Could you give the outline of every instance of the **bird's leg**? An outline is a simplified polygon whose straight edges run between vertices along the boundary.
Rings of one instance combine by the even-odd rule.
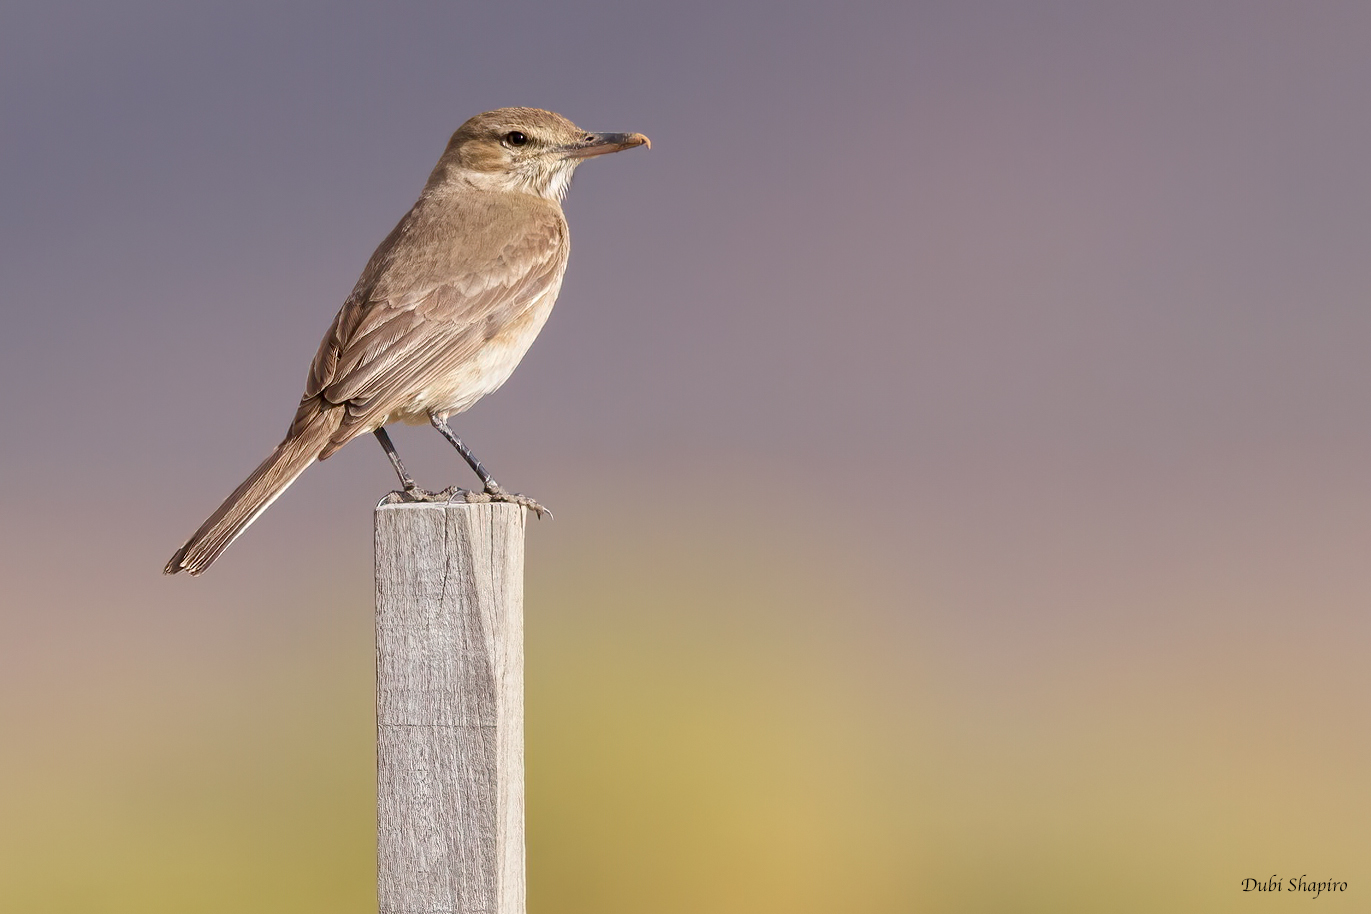
[[[484,486],[494,485],[494,480],[467,445],[451,430],[444,419],[437,416],[431,416],[431,423],[457,450],[479,477]]]
[[[406,470],[388,434],[384,428],[378,428],[374,430],[374,434],[385,452],[406,491],[417,488],[416,483]]]
[[[437,415],[430,415],[431,424],[453,445],[470,466],[480,479],[484,487],[484,491],[480,493],[466,492],[462,493],[467,502],[478,502],[495,501],[513,503],[533,510],[540,518],[545,515],[552,517],[551,512],[533,499],[516,493],[510,493],[498,484],[473,453],[449,427],[445,419]]]
[[[419,487],[406,470],[385,428],[377,428],[374,434],[386,453],[403,486],[403,492],[398,491],[390,493],[383,502],[390,504],[405,502],[426,502],[447,501],[454,492],[447,490],[437,493],[429,492]]]

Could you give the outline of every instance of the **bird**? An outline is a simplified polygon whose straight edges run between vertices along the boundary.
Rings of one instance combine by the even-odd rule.
[[[394,501],[468,500],[512,502],[544,516],[546,509],[531,498],[503,489],[446,421],[500,387],[508,379],[544,325],[558,295],[568,261],[569,231],[561,206],[577,167],[591,157],[651,144],[642,133],[589,133],[559,114],[537,108],[511,107],[484,112],[467,120],[452,135],[414,205],[375,250],[314,355],[296,413],[283,440],[168,561],[163,573],[199,575],[314,462],[327,458],[352,439],[370,433],[380,442],[403,487],[389,498]],[[453,488],[433,493],[419,487],[405,468],[384,427],[397,422],[433,425],[458,451],[483,484],[479,492]]]

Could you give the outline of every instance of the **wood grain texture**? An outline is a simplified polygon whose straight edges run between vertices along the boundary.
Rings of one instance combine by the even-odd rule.
[[[377,506],[375,518],[377,661],[378,897],[380,914],[524,914],[523,611],[524,509],[508,503],[410,504]]]

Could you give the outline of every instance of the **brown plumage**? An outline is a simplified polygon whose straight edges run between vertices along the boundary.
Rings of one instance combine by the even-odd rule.
[[[551,111],[507,107],[471,118],[454,134],[415,204],[374,253],[315,354],[297,412],[286,437],[171,559],[164,572],[199,574],[316,459],[325,459],[357,435],[376,432],[411,498],[433,497],[412,483],[382,430],[390,422],[432,423],[456,445],[486,485],[483,497],[516,502],[543,512],[535,501],[504,491],[446,427],[446,420],[504,384],[542,327],[557,297],[567,262],[570,238],[560,205],[576,166],[587,157],[648,144],[641,134],[590,134]]]

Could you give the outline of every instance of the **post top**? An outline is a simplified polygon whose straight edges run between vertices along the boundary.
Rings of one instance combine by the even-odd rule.
[[[390,493],[376,505],[376,511],[389,510],[467,510],[478,511],[482,509],[489,509],[497,511],[522,512],[529,510],[522,506],[511,502],[481,501],[468,502],[459,500],[445,501],[401,501],[392,502],[388,500],[395,493]]]

